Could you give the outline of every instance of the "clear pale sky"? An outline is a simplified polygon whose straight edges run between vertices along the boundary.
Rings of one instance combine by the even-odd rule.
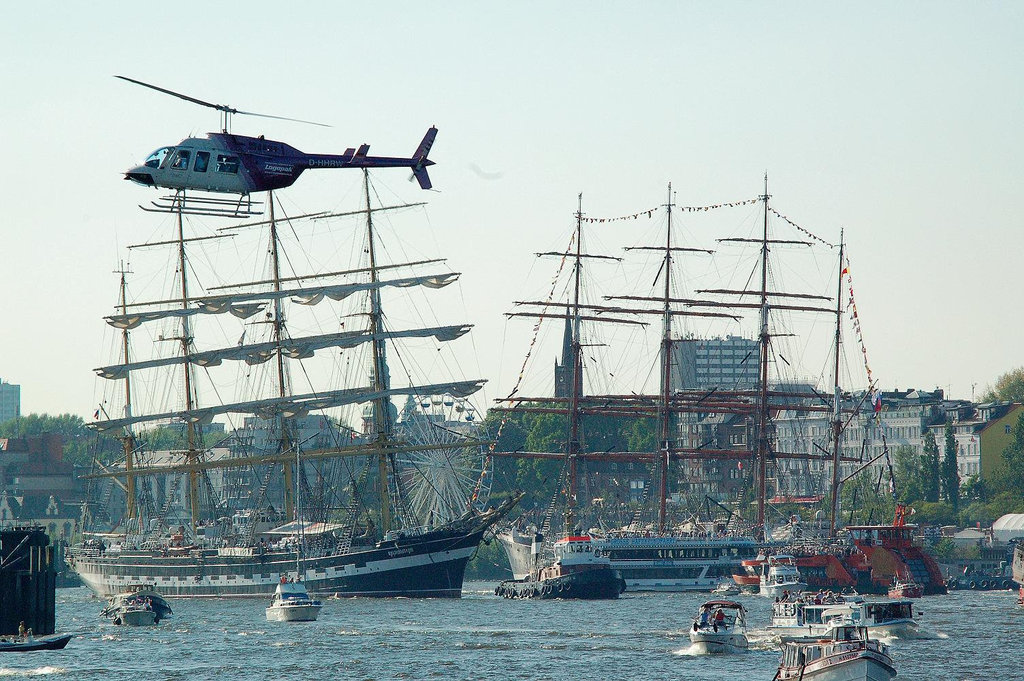
[[[966,399],[1024,361],[1017,289],[1024,245],[1019,197],[1024,170],[1024,5],[1017,3],[592,2],[178,3],[8,5],[0,32],[2,102],[0,106],[3,322],[0,337],[0,378],[22,386],[22,411],[92,415],[98,389],[91,368],[107,363],[103,321],[117,298],[114,270],[124,246],[148,238],[153,221],[136,207],[157,193],[125,182],[120,174],[157,147],[218,128],[217,114],[116,80],[117,73],[243,109],[330,123],[331,129],[236,117],[233,131],[286,141],[304,151],[337,152],[367,141],[373,154],[409,155],[429,124],[440,128],[431,173],[437,192],[420,192],[402,170],[378,175],[403,200],[427,200],[432,240],[462,277],[464,309],[447,318],[476,324],[467,362],[489,379],[487,399],[510,391],[529,338],[529,324],[508,325],[501,313],[550,284],[551,268],[535,262],[534,252],[565,247],[580,191],[587,214],[609,218],[662,204],[670,181],[682,206],[750,199],[760,193],[766,171],[776,209],[829,240],[845,227],[866,344],[881,388],[944,388]],[[289,196],[314,210],[356,190],[360,174],[347,170],[303,175]],[[597,241],[618,246],[632,237],[609,229]],[[556,350],[546,345],[538,361],[551,362]]]

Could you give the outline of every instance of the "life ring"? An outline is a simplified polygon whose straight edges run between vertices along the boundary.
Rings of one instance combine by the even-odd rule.
[[[947,583],[947,587],[951,589],[958,589],[959,587],[959,583],[957,579],[955,578],[950,578]]]
[[[1008,580],[1004,579],[1001,584],[1002,588],[1004,589],[1008,589],[1012,588],[1012,584],[1010,580]]]
[[[980,588],[983,589],[989,589],[990,585],[989,581],[987,580],[982,580],[980,583]]]
[[[976,581],[972,580],[969,584],[969,587],[972,589],[977,589],[978,587],[978,585]]]

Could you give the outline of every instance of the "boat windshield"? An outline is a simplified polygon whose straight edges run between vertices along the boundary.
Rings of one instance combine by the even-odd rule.
[[[175,149],[175,147],[164,147],[155,151],[148,156],[144,164],[146,167],[159,168],[162,164],[167,155]]]

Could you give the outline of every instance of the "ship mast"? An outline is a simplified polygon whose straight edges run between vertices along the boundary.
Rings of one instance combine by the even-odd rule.
[[[840,377],[841,327],[842,311],[844,246],[844,236],[841,230],[839,249],[838,279],[836,303],[836,322],[834,344],[834,407],[832,427],[833,438],[831,492],[830,525],[830,537],[835,537],[839,512],[839,492],[841,483],[840,472],[840,458],[842,429],[841,410]]]
[[[278,396],[285,399],[289,393],[288,378],[281,346],[285,321],[283,317],[281,297],[274,297],[273,338],[276,349]],[[273,273],[273,288],[275,292],[281,292],[281,280],[278,229],[276,218],[273,191],[268,191],[270,247]],[[289,520],[301,520],[296,513],[295,497],[294,468],[290,459],[283,463],[285,515]],[[288,451],[293,445],[288,419],[280,413],[276,418],[280,436],[280,451]]]
[[[122,441],[125,457],[126,495],[126,518],[131,519],[136,518],[136,479],[133,473],[136,442],[133,430],[130,426],[125,426]],[[122,315],[127,313],[127,291],[126,276],[129,272],[122,263],[121,267],[117,272],[120,276],[120,307]],[[132,399],[130,374],[126,374],[124,381],[125,398],[124,415],[130,418]],[[122,331],[122,349],[123,360],[126,365],[131,362],[130,351],[129,330],[125,327]]]
[[[186,411],[190,412],[196,407],[193,384],[193,371],[192,364],[189,360],[192,338],[189,316],[185,315],[181,317],[181,337],[177,339],[180,343],[184,360],[182,364]],[[187,265],[183,222],[184,196],[176,209],[178,262],[181,279],[180,296],[181,310],[187,310],[190,305],[187,274],[186,269]],[[193,536],[199,519],[199,498],[198,469],[190,468],[188,472],[188,498],[191,520],[191,528]],[[197,449],[198,435],[194,420],[187,420],[186,425],[186,463],[193,464],[198,462],[202,452]]]
[[[386,345],[380,336],[383,329],[383,316],[379,288],[375,288],[370,291],[370,306],[369,323],[372,336],[371,347],[372,358],[371,377],[374,392],[385,393],[390,389],[390,379],[386,358]],[[378,466],[381,530],[382,536],[392,529],[392,507],[390,495],[389,470],[394,464],[394,454],[383,451],[378,454]],[[373,401],[373,423],[375,431],[375,443],[382,448],[390,443],[393,430],[389,396],[384,395]],[[368,170],[364,169],[364,191],[366,206],[366,220],[370,283],[379,282],[376,259],[374,229],[371,205]]]
[[[765,518],[767,461],[769,449],[769,432],[768,373],[770,335],[768,326],[769,314],[768,291],[768,257],[769,253],[768,232],[769,194],[768,196],[767,174],[764,176],[764,193],[760,198],[764,205],[763,232],[761,247],[760,334],[759,332],[760,367],[756,442],[755,455],[756,459],[757,495],[758,505],[756,534],[763,538],[765,531]]]
[[[580,413],[579,406],[582,393],[582,355],[581,336],[580,295],[582,271],[582,192],[578,196],[578,210],[576,214],[576,244],[574,268],[574,296],[571,310],[572,326],[571,353],[572,357],[571,388],[568,416],[568,435],[566,453],[569,466],[569,488],[565,514],[565,531],[567,535],[573,531],[578,489],[578,474],[577,467],[580,444],[579,428],[580,424]]]
[[[671,381],[672,323],[671,290],[672,250],[672,188],[669,182],[666,207],[667,219],[665,250],[663,265],[665,276],[663,308],[663,335],[661,345],[661,355],[660,426],[660,450],[658,456],[659,494],[658,529],[660,534],[665,531],[668,487],[667,482],[672,420],[670,406]]]

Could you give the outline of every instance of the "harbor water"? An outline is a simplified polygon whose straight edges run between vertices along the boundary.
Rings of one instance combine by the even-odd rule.
[[[174,600],[174,617],[150,628],[120,628],[98,617],[104,603],[83,587],[57,591],[57,631],[77,634],[64,651],[7,654],[0,657],[0,677],[38,677],[92,681],[115,681],[131,679],[232,680],[278,678],[310,680],[361,679],[551,679],[604,679],[771,680],[777,667],[779,651],[765,630],[770,610],[768,598],[744,595],[736,598],[747,606],[752,650],[744,654],[709,657],[689,654],[688,630],[693,614],[707,594],[625,594],[615,601],[506,600],[493,596],[494,583],[468,582],[462,600],[364,599],[327,600],[319,620],[312,623],[266,622],[263,599]],[[899,678],[907,681],[1024,679],[1024,610],[1016,604],[1016,592],[960,592],[917,600],[922,630],[917,638],[891,641]]]

